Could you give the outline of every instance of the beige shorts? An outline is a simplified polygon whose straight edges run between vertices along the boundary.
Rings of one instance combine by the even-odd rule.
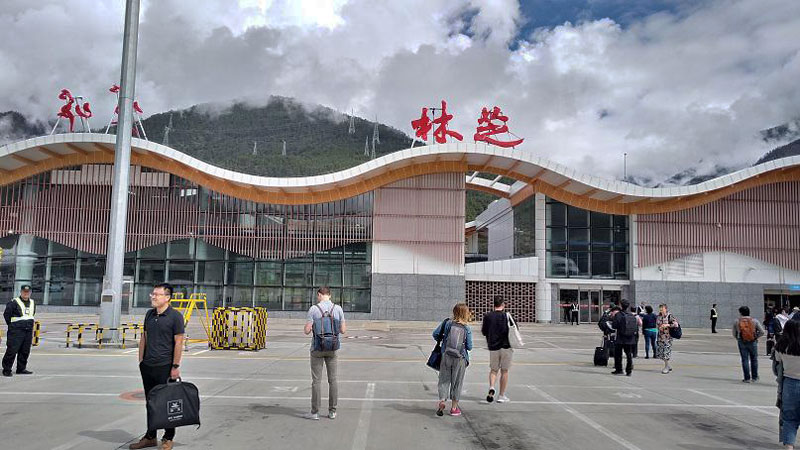
[[[490,368],[492,371],[505,370],[509,370],[512,364],[513,353],[513,349],[502,349],[488,352],[490,353]]]

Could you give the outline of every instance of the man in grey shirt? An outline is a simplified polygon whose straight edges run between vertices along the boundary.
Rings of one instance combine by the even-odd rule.
[[[329,387],[329,410],[328,417],[335,420],[338,398],[337,369],[337,351],[317,351],[314,346],[314,336],[312,336],[312,342],[310,358],[312,377],[312,389],[311,412],[302,417],[313,420],[319,420],[319,411],[321,400],[321,380],[323,363],[326,368]],[[346,324],[342,308],[338,305],[332,304],[330,290],[326,285],[318,289],[317,294],[318,303],[310,308],[307,315],[307,321],[303,331],[307,335],[312,334],[314,321],[323,318],[323,312],[329,313],[333,318],[339,322],[339,333],[343,335],[346,331]]]
[[[732,335],[737,341],[740,353],[743,373],[744,376],[742,381],[745,383],[757,382],[759,378],[758,373],[758,359],[757,340],[765,334],[764,329],[761,324],[757,319],[750,317],[750,309],[746,306],[739,307],[740,318],[733,324]]]

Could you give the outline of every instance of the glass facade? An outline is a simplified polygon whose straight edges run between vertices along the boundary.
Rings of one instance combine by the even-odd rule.
[[[354,243],[292,259],[274,260],[259,260],[216,247],[196,238],[188,238],[151,246],[135,252],[128,252],[125,257],[124,275],[134,282],[134,307],[148,307],[152,285],[167,281],[185,295],[197,292],[208,294],[209,306],[261,306],[271,310],[306,310],[312,305],[317,286],[330,285],[334,299],[345,311],[370,312],[371,245],[367,243]],[[1,254],[0,263],[0,301],[6,302],[15,296],[15,285],[32,284],[34,298],[46,305],[73,306],[98,306],[106,260],[104,256],[78,251],[48,240],[29,235],[8,235],[0,239]]]
[[[589,211],[562,203],[549,198],[546,202],[546,210],[547,276],[557,278],[578,278],[629,279],[628,217],[623,215],[613,215]]]
[[[514,248],[513,253],[515,257],[535,256],[535,197],[532,196],[513,207],[513,221],[514,225],[513,236]]]

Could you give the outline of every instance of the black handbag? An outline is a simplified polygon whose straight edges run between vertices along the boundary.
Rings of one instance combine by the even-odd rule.
[[[200,401],[198,389],[194,384],[182,381],[179,377],[177,380],[169,380],[164,384],[153,387],[148,396],[147,403],[147,421],[149,430],[172,428],[190,425],[200,425]]]
[[[446,323],[449,319],[445,319],[441,325],[440,331],[436,338],[436,344],[429,357],[426,365],[437,371],[440,370],[442,357],[441,348],[441,343],[443,339],[444,330]]]
[[[678,327],[672,327],[670,326],[669,330],[669,334],[671,338],[676,339],[681,339],[682,335],[682,330],[680,324],[670,315],[668,319],[671,326],[674,320],[677,323]]]

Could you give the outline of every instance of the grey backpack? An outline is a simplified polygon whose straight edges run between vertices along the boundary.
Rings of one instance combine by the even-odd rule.
[[[448,355],[461,358],[466,345],[466,327],[463,325],[455,322],[451,322],[452,324],[446,339],[445,348],[445,354]]]

